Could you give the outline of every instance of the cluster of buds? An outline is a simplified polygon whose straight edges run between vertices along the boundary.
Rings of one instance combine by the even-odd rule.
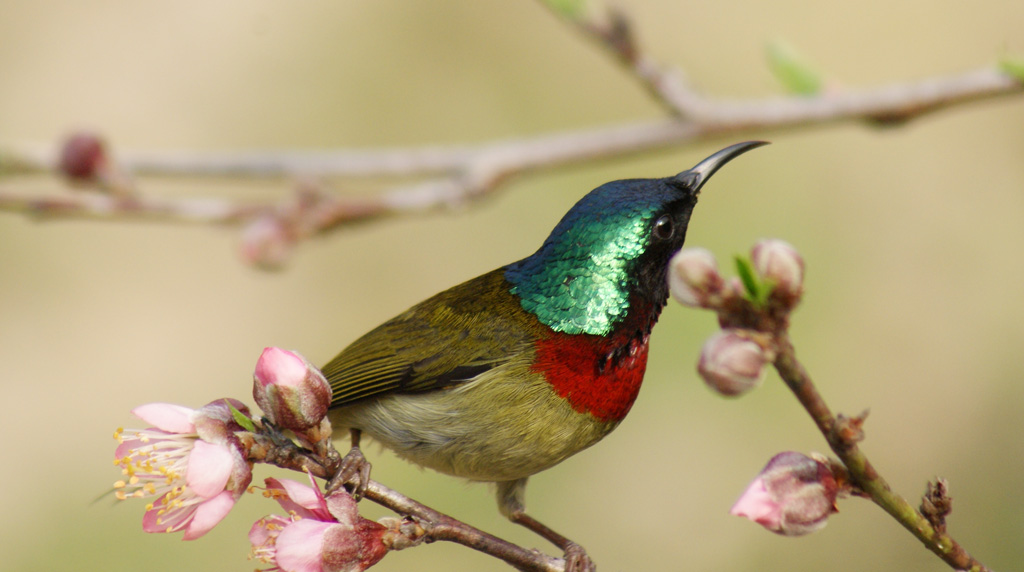
[[[809,457],[797,452],[784,452],[773,457],[752,482],[731,509],[730,514],[747,518],[778,534],[788,536],[798,536],[817,531],[825,526],[830,515],[837,511],[835,503],[841,491],[831,465],[827,459]]]
[[[669,285],[672,296],[680,303],[686,306],[724,311],[741,299],[753,300],[763,305],[771,302],[782,303],[790,309],[796,305],[802,292],[804,265],[803,259],[792,245],[777,239],[765,239],[756,243],[751,251],[749,260],[738,259],[742,277],[726,280],[719,272],[717,262],[713,254],[702,248],[684,248],[671,259],[669,270]],[[748,268],[755,274],[743,276]]]
[[[271,515],[257,521],[250,530],[249,539],[252,546],[251,557],[271,566],[268,570],[281,570],[291,572],[361,572],[378,562],[390,550],[396,550],[418,543],[424,531],[413,523],[393,518],[385,518],[377,522],[362,517],[358,512],[356,501],[342,488],[324,497],[315,482],[308,486],[292,480],[268,478],[265,482],[264,496],[275,499],[289,516]]]
[[[669,270],[669,285],[672,296],[683,305],[714,310],[725,328],[708,339],[703,347],[698,364],[698,372],[710,388],[724,395],[737,396],[758,386],[763,381],[765,368],[774,358],[770,335],[766,335],[761,329],[793,309],[801,297],[804,268],[803,260],[792,246],[782,240],[766,239],[758,242],[751,251],[749,259],[736,259],[740,276],[727,280],[719,272],[716,259],[709,251],[699,248],[683,249],[672,258]]]
[[[767,239],[756,242],[748,258],[737,258],[738,278],[727,279],[720,275],[715,257],[705,249],[691,248],[682,250],[670,261],[669,286],[673,298],[683,305],[716,311],[723,328],[704,343],[697,366],[698,372],[709,387],[722,395],[737,396],[759,386],[764,379],[766,367],[776,358],[776,336],[787,327],[788,315],[798,303],[803,291],[804,261],[792,245],[778,239]],[[731,509],[732,514],[745,517],[778,534],[796,536],[816,531],[826,524],[828,516],[836,512],[835,501],[841,491],[831,463],[826,459],[812,458],[796,452],[784,452],[772,458]]]

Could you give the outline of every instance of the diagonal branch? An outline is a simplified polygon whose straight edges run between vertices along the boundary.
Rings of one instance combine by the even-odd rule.
[[[954,569],[975,572],[989,572],[989,568],[971,556],[965,549],[943,530],[937,528],[905,499],[893,491],[887,482],[875,469],[858,445],[856,436],[852,437],[843,430],[842,418],[837,419],[830,410],[801,363],[796,359],[794,347],[786,334],[780,334],[775,345],[778,352],[774,365],[781,377],[811,416],[833,450],[846,467],[853,482],[877,504],[941,559]]]

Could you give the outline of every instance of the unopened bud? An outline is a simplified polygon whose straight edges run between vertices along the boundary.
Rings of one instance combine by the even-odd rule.
[[[718,270],[715,258],[711,252],[702,248],[687,248],[680,251],[672,258],[669,268],[669,285],[672,296],[681,304],[693,307],[709,307],[723,289],[724,281]]]
[[[751,252],[751,261],[756,272],[763,278],[771,282],[775,288],[780,289],[792,295],[800,295],[804,271],[804,261],[800,255],[793,246],[786,242],[778,239],[763,239],[755,244]]]
[[[817,531],[826,525],[828,517],[836,511],[835,504],[838,488],[835,478],[826,462],[814,459],[797,452],[784,452],[773,457],[752,482],[731,509],[730,514],[747,518],[778,534],[789,536],[798,536]]]
[[[259,266],[265,269],[275,269],[281,267],[290,257],[294,244],[294,239],[282,222],[275,217],[266,216],[257,219],[250,223],[244,230],[242,234],[241,255],[246,262]]]
[[[90,181],[100,179],[107,166],[108,158],[104,142],[95,134],[86,132],[80,132],[69,136],[64,142],[60,152],[58,167],[60,172],[70,179],[82,181]]]
[[[255,368],[253,394],[255,400],[271,422],[283,428],[298,431],[304,431],[317,425],[323,420],[330,405],[332,394],[331,388],[321,372],[299,354],[274,347],[264,349]]]
[[[764,349],[757,343],[740,335],[735,330],[723,330],[710,337],[703,346],[698,365],[698,372],[710,388],[721,394],[728,396],[737,396],[760,385],[763,379],[765,366],[769,360]]]

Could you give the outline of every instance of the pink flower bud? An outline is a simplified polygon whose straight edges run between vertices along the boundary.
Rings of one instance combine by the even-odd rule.
[[[801,291],[804,268],[804,262],[802,258],[793,246],[786,242],[778,239],[763,239],[754,245],[751,252],[751,261],[756,272],[762,277],[770,281],[776,288],[781,289],[792,295],[799,295]]]
[[[330,405],[332,394],[331,388],[321,372],[299,354],[274,347],[264,349],[258,361],[254,375],[253,397],[271,422],[283,428],[298,431],[304,431],[319,424],[325,416]]]
[[[58,167],[60,172],[71,179],[85,181],[98,179],[107,165],[107,155],[104,143],[96,134],[85,132],[80,132],[72,135],[65,140],[61,149]]]
[[[730,514],[747,518],[778,534],[789,536],[799,536],[819,530],[826,525],[828,516],[836,511],[835,505],[838,489],[836,481],[826,462],[817,460],[796,452],[784,452],[773,457],[752,482],[731,509]]]
[[[294,245],[295,239],[285,224],[276,217],[270,216],[264,216],[253,221],[242,231],[242,240],[240,249],[242,258],[247,262],[268,269],[275,269],[284,265],[291,255]]]
[[[743,337],[733,330],[723,330],[710,337],[703,346],[697,369],[709,387],[721,394],[728,396],[736,396],[756,387],[763,381],[764,369],[769,360],[764,350],[755,342]]]
[[[672,296],[681,304],[693,307],[709,307],[716,295],[720,294],[723,288],[724,281],[717,268],[716,260],[710,251],[702,248],[687,248],[680,251],[672,258],[669,268],[669,285]]]

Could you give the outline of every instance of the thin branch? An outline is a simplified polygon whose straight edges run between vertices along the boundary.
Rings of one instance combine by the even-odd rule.
[[[680,71],[661,65],[641,49],[629,16],[621,9],[610,7],[599,16],[592,11],[585,10],[570,14],[555,9],[550,3],[541,2],[575,27],[575,29],[604,49],[618,62],[647,90],[649,94],[671,114],[681,118],[691,117],[694,109],[700,109],[702,98],[687,86]]]
[[[964,73],[861,90],[834,91],[812,96],[787,96],[745,100],[718,100],[690,94],[689,118],[626,123],[614,126],[486,143],[482,145],[371,150],[273,151],[219,153],[149,152],[118,152],[118,161],[123,169],[140,174],[180,176],[227,176],[278,177],[304,175],[323,177],[388,176],[398,177],[459,173],[522,172],[632,154],[728,135],[748,135],[778,128],[795,128],[846,121],[898,124],[944,108],[1022,93],[1024,84],[992,67]],[[1,172],[22,173],[54,172],[58,160],[54,152],[10,146],[0,151]]]
[[[811,416],[833,450],[847,468],[852,481],[876,503],[916,537],[930,550],[956,570],[969,570],[973,572],[989,572],[989,568],[972,557],[968,552],[943,530],[939,530],[904,498],[892,491],[888,483],[875,469],[857,444],[857,437],[844,430],[842,419],[837,419],[830,410],[801,363],[796,359],[794,347],[784,332],[776,338],[777,355],[774,365],[779,374]]]
[[[445,177],[394,187],[370,198],[340,197],[319,190],[313,203],[300,197],[292,202],[235,203],[225,199],[177,199],[134,196],[121,197],[82,193],[41,197],[0,187],[0,209],[44,218],[128,219],[225,225],[251,225],[271,217],[275,233],[250,232],[244,240],[264,242],[242,247],[251,263],[280,264],[299,240],[323,234],[356,221],[426,211],[470,202],[497,190],[508,177],[547,168],[633,154],[729,135],[748,135],[772,129],[797,128],[843,121],[898,124],[934,111],[974,101],[1020,93],[1024,87],[1011,77],[990,68],[954,76],[888,86],[871,90],[828,93],[812,97],[784,97],[745,101],[716,101],[693,97],[687,118],[634,123],[463,147],[361,151],[212,154],[124,154],[119,169],[165,175],[216,175],[279,176],[304,172],[321,176],[354,175],[408,176],[414,174],[448,173]],[[21,172],[53,169],[57,160],[38,153],[19,155],[11,151],[1,154]],[[261,259],[265,251],[279,254]]]

